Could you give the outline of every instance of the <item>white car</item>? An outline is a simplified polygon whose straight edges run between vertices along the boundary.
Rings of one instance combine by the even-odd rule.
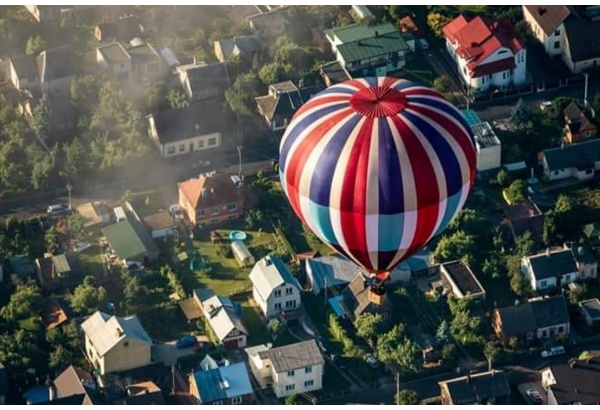
[[[183,213],[181,207],[177,204],[173,204],[175,205],[171,205],[170,209],[171,213],[175,219],[180,220],[184,219]]]
[[[540,110],[543,111],[549,110],[551,109],[553,105],[551,101],[545,101],[540,104]]]
[[[554,346],[547,350],[542,351],[541,354],[542,358],[545,358],[557,355],[564,354],[566,349],[562,346]]]
[[[373,368],[377,367],[379,365],[379,361],[377,359],[373,354],[369,353],[368,353],[364,356],[364,360]]]
[[[528,389],[526,392],[527,395],[533,404],[542,404],[543,402],[543,400],[539,392],[535,389]]]

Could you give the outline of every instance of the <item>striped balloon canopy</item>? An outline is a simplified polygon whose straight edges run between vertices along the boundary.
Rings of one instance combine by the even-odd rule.
[[[462,208],[470,192],[476,173],[476,151],[473,135],[462,114],[436,91],[409,81],[388,77],[372,77],[350,80],[334,85],[314,96],[296,112],[286,130],[280,145],[279,171],[283,189],[294,211],[306,226],[328,245],[380,279],[385,279],[396,266],[423,247],[435,236],[441,233]]]

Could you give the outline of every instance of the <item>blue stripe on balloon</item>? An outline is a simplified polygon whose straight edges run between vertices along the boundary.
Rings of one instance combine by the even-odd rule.
[[[309,115],[304,115],[300,118],[295,118],[286,130],[280,149],[280,159],[279,164],[281,169],[286,169],[289,151],[292,146],[297,139],[303,137],[306,129],[308,127],[315,122],[325,116],[331,113],[340,111],[348,107],[348,101],[343,101],[333,105],[320,108]]]
[[[312,172],[309,196],[311,200],[320,205],[338,207],[338,204],[330,204],[331,189],[343,189],[343,187],[334,187],[332,182],[336,169],[339,165],[340,158],[342,151],[346,145],[350,136],[362,117],[358,114],[348,115],[340,127],[330,139],[320,154],[315,167],[313,170],[307,170],[304,172]],[[347,166],[353,167],[354,163]]]
[[[454,194],[462,189],[463,184],[460,164],[458,159],[454,150],[445,137],[435,128],[431,124],[429,120],[425,120],[418,116],[404,110],[401,115],[414,124],[427,139],[433,148],[440,161],[445,176],[447,193],[449,196]]]
[[[409,108],[411,103],[418,103],[422,104],[426,106],[433,107],[438,109],[449,115],[462,125],[467,132],[472,141],[474,146],[474,138],[472,134],[471,129],[467,122],[465,120],[463,115],[453,106],[445,100],[441,101],[436,99],[433,97],[426,97],[408,96]]]
[[[377,249],[381,251],[395,252],[399,249],[403,235],[405,214],[402,213],[391,215],[380,215],[378,222],[378,244]],[[381,263],[379,263],[380,267]]]
[[[395,143],[394,133],[390,128],[386,118],[379,118],[379,141],[378,164],[372,164],[379,167],[379,210],[380,214],[396,214],[404,211],[404,201],[402,177],[400,162]]]
[[[440,225],[434,235],[436,236],[442,233],[447,227],[450,223],[457,212],[459,206],[462,193],[462,190],[459,190],[458,192],[452,195],[448,196],[447,200],[447,204],[445,212],[442,218],[442,221]]]
[[[323,238],[327,242],[333,245],[337,245],[339,244],[332,227],[329,207],[319,205],[309,200],[308,207],[308,214],[306,215],[310,220],[312,226],[316,226],[319,231],[317,234]]]

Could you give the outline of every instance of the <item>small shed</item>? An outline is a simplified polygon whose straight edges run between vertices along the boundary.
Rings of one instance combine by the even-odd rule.
[[[255,259],[250,252],[246,246],[242,241],[236,240],[231,243],[233,254],[235,258],[242,267],[247,266],[251,266],[255,264]]]

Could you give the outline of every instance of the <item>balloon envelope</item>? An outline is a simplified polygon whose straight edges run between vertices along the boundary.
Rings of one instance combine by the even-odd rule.
[[[282,137],[279,162],[281,183],[295,213],[320,239],[367,271],[378,274],[389,272],[445,229],[464,205],[476,176],[476,148],[471,130],[460,112],[435,91],[408,81],[389,77],[372,77],[352,80],[334,85],[314,96],[296,112]]]

